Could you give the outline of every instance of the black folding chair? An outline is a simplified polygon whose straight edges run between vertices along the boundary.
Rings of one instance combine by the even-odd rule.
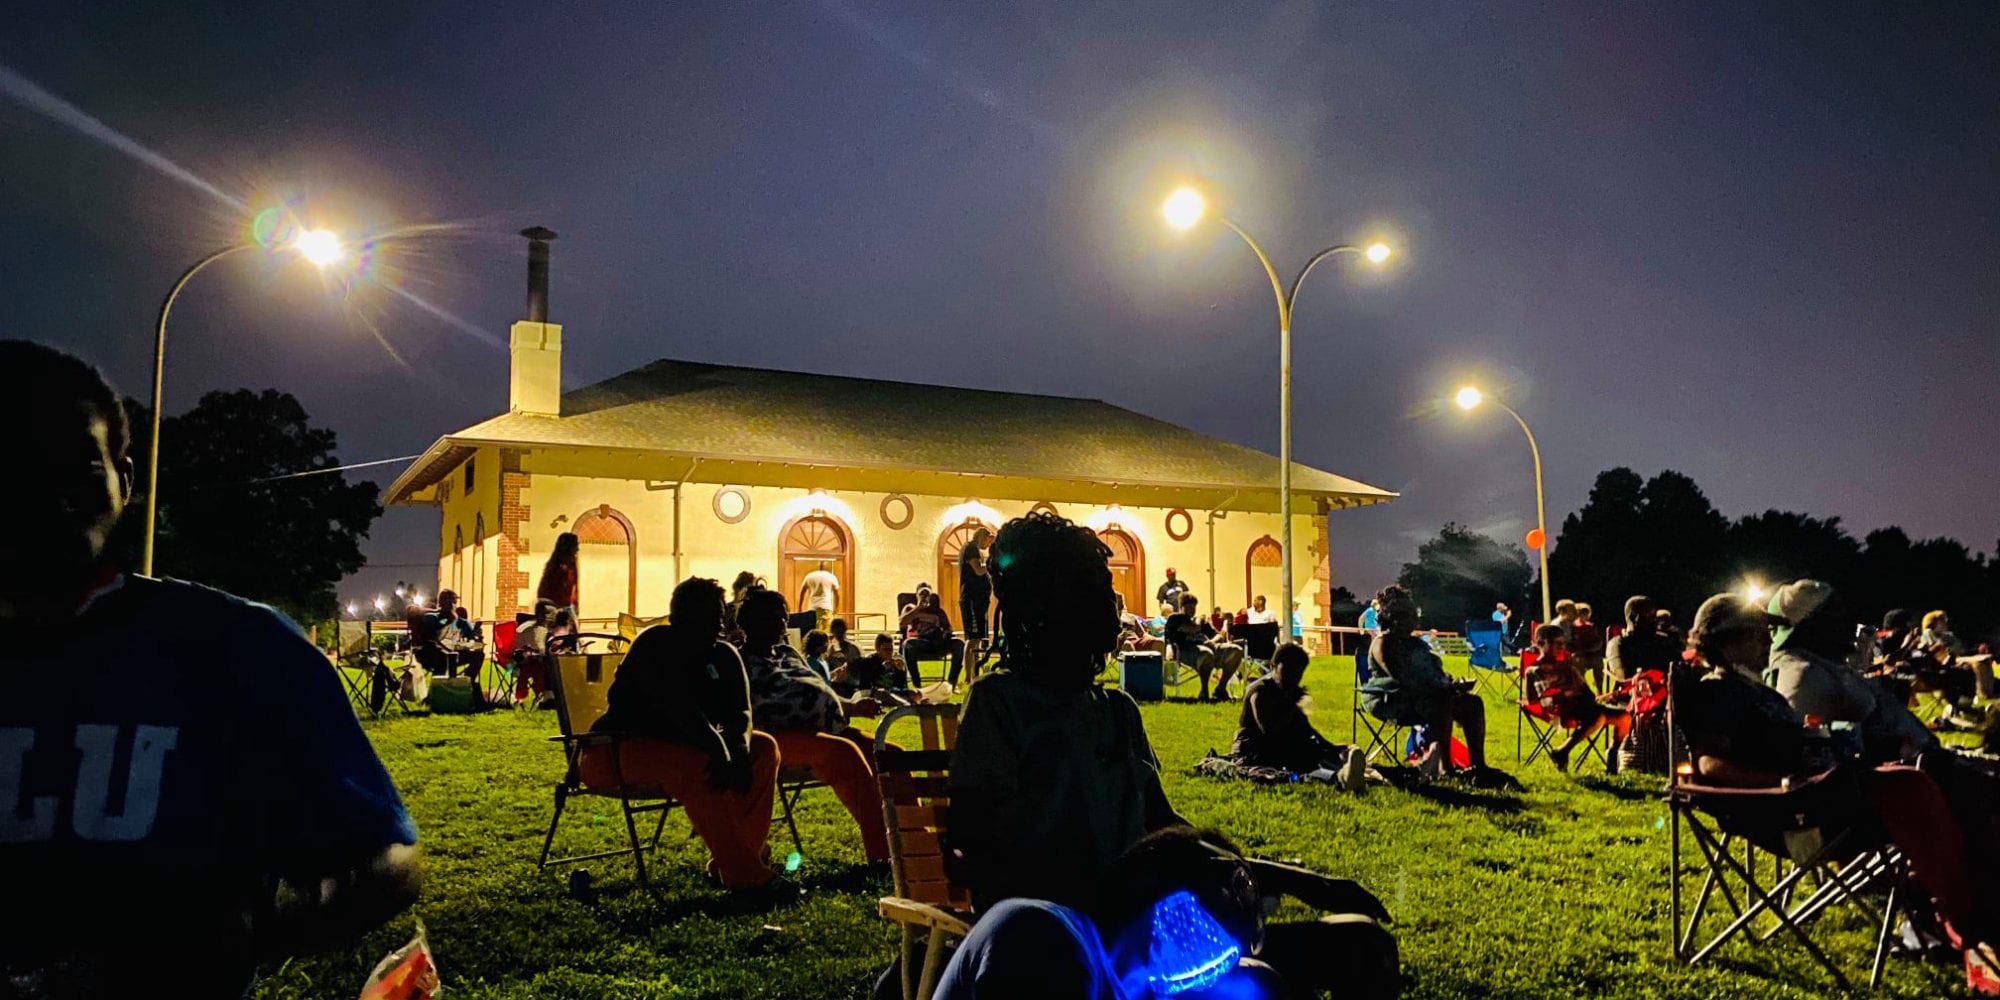
[[[1407,727],[1396,722],[1378,719],[1363,709],[1359,699],[1360,688],[1371,678],[1367,648],[1363,649],[1354,654],[1356,676],[1352,694],[1350,743],[1363,748],[1365,757],[1370,760],[1375,759],[1378,753],[1386,753],[1393,763],[1401,764],[1406,756],[1400,749],[1405,744]],[[1365,744],[1361,736],[1364,730],[1368,736]]]

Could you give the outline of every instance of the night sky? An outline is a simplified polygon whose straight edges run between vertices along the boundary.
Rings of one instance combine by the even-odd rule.
[[[14,0],[0,45],[0,331],[78,350],[143,399],[156,304],[181,268],[244,230],[247,206],[293,196],[315,222],[404,228],[349,297],[328,294],[304,265],[247,261],[201,275],[177,309],[169,358],[169,412],[213,388],[281,387],[339,433],[345,462],[406,455],[506,407],[506,327],[522,316],[525,225],[556,229],[552,318],[565,325],[567,385],[575,388],[662,356],[1098,398],[1276,452],[1277,335],[1271,293],[1251,254],[1224,231],[1168,232],[1155,209],[1173,178],[1198,175],[1227,190],[1230,213],[1290,267],[1326,243],[1388,237],[1401,254],[1383,274],[1345,260],[1308,283],[1295,320],[1299,459],[1404,494],[1400,502],[1335,518],[1335,578],[1360,592],[1380,585],[1447,519],[1518,540],[1534,516],[1527,447],[1504,413],[1437,408],[1463,376],[1500,388],[1537,430],[1547,464],[1551,532],[1607,466],[1688,472],[1730,516],[1775,507],[1838,515],[1857,533],[1891,523],[1991,551],[2000,532],[2000,362],[2000,5],[1814,5],[1228,4],[630,3],[617,16],[567,4],[84,4]],[[387,514],[346,597],[434,575],[434,511]],[[127,151],[29,108],[28,80],[131,138]],[[390,288],[410,292],[458,322],[430,314]]]

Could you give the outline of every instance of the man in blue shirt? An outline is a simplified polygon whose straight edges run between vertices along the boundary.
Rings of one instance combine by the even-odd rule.
[[[419,870],[415,830],[325,657],[276,611],[192,584],[124,575],[111,562],[108,548],[133,489],[125,417],[117,396],[90,366],[61,352],[23,341],[0,341],[0,425],[18,429],[9,456],[17,478],[0,496],[0,520],[15,529],[0,537],[0,620],[18,640],[0,647],[9,695],[0,701],[0,880],[12,900],[33,902],[0,938],[0,976],[27,995],[241,995],[249,986],[256,961],[339,943],[389,918],[415,900]]]

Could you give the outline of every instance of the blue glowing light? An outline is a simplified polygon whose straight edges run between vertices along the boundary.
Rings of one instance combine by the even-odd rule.
[[[1171,995],[1212,986],[1237,965],[1242,953],[1241,948],[1200,904],[1192,893],[1182,889],[1162,899],[1153,908],[1148,985],[1156,994]]]
[[[802,855],[796,851],[788,853],[785,863],[785,869],[787,873],[794,873],[798,871],[802,864]]]

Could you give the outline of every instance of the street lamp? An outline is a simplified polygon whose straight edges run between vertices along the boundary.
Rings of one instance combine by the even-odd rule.
[[[1525,420],[1512,408],[1497,398],[1491,401],[1513,417],[1526,435],[1532,455],[1536,491],[1537,525],[1535,534],[1541,544],[1536,546],[1538,553],[1542,613],[1541,622],[1547,625],[1551,620],[1551,607],[1548,565],[1548,540],[1546,529],[1542,465],[1536,440]],[[1456,405],[1469,413],[1488,399],[1477,387],[1465,386],[1458,390],[1454,398]]]
[[[1224,215],[1217,215],[1215,219],[1243,240],[1255,254],[1271,282],[1278,308],[1280,340],[1280,404],[1281,412],[1280,473],[1281,539],[1281,616],[1285,638],[1296,638],[1293,571],[1292,510],[1291,322],[1297,294],[1305,277],[1324,259],[1340,253],[1358,254],[1372,264],[1380,265],[1392,255],[1391,247],[1379,242],[1363,247],[1340,245],[1325,248],[1310,256],[1287,288],[1267,254],[1247,232]],[[1184,232],[1193,228],[1208,214],[1206,198],[1196,188],[1184,187],[1173,191],[1162,205],[1162,212],[1170,227]]]
[[[179,294],[194,276],[213,263],[244,250],[264,248],[266,244],[253,240],[215,251],[189,267],[174,284],[163,302],[158,315],[153,372],[147,475],[146,527],[143,538],[141,575],[153,575],[159,487],[158,466],[163,399],[163,382],[167,324],[170,312]],[[271,248],[294,250],[311,263],[322,269],[340,260],[346,254],[338,237],[328,230],[308,230]]]

